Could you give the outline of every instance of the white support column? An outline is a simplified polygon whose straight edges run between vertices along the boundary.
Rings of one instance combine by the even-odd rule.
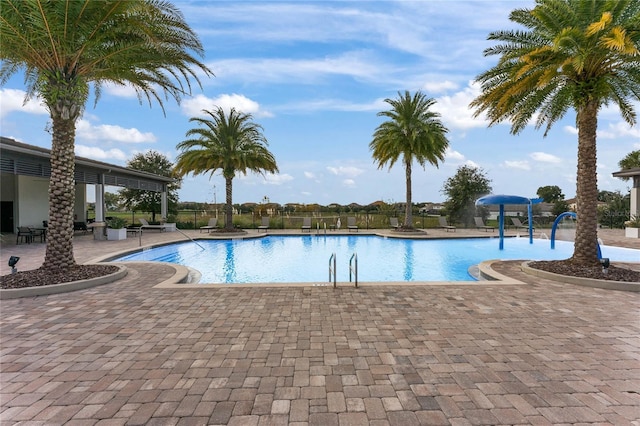
[[[93,235],[95,240],[104,240],[104,230],[106,226],[104,215],[104,184],[95,184],[95,221],[93,224]]]
[[[640,176],[633,176],[633,186],[630,192],[630,210],[631,216],[640,216]]]
[[[163,185],[163,190],[161,194],[161,216],[163,220],[166,220],[168,212],[168,199],[167,195],[168,189],[167,184]]]

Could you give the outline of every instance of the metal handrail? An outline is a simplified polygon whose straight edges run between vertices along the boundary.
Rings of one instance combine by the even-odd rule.
[[[336,288],[336,254],[334,253],[330,256],[329,261],[329,282],[331,282],[332,278],[332,274],[333,276],[333,287]],[[333,260],[333,264],[332,266],[332,262]]]
[[[203,250],[205,250],[205,248],[192,238],[186,234],[176,226],[176,230],[200,247]]]
[[[352,279],[352,272],[355,278],[355,287],[358,287],[358,266],[357,253],[354,252],[350,259],[349,264],[349,280],[351,283]]]

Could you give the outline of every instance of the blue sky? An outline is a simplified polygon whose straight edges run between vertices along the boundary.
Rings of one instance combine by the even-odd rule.
[[[159,105],[140,104],[131,89],[106,87],[96,108],[91,99],[77,127],[76,155],[122,165],[136,153],[154,149],[174,160],[178,154],[176,145],[194,125],[187,120],[206,109],[233,107],[253,115],[255,122],[262,125],[280,172],[274,175],[241,175],[234,179],[234,203],[261,202],[265,196],[277,203],[368,204],[377,200],[396,202],[405,200],[404,170],[400,164],[378,170],[368,147],[373,133],[382,120],[376,113],[389,108],[383,99],[397,97],[398,91],[421,91],[436,100],[435,108],[449,132],[450,149],[440,166],[413,167],[413,202],[444,202],[443,184],[463,164],[481,167],[492,182],[493,192],[533,197],[540,186],[558,185],[568,199],[575,196],[577,141],[574,111],[570,111],[562,122],[557,123],[546,138],[532,126],[516,136],[510,135],[508,123],[488,128],[484,117],[473,118],[469,103],[479,92],[473,78],[495,64],[496,58],[485,58],[481,52],[490,45],[486,38],[490,31],[516,29],[507,16],[516,7],[533,7],[533,1],[292,1],[174,1],[205,45],[205,62],[216,76],[204,79],[202,91],[196,87],[192,96],[184,98],[180,105],[168,100],[165,117]],[[50,136],[45,130],[49,116],[37,99],[24,105],[23,75],[16,75],[0,89],[0,134],[30,144],[50,148]],[[640,126],[628,127],[615,108],[605,108],[600,112],[598,143],[598,189],[627,193],[630,184],[611,177],[619,160],[634,149],[640,149]],[[213,176],[185,177],[179,194],[181,201],[224,201],[224,181],[218,172]]]

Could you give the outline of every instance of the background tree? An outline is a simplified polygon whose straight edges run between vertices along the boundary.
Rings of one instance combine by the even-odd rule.
[[[120,208],[120,198],[118,194],[109,192],[105,192],[104,195],[104,203],[107,210],[115,210]]]
[[[554,216],[557,216],[565,212],[567,212],[571,210],[570,206],[569,205],[565,200],[561,199],[554,202],[553,205],[551,212]]]
[[[121,86],[128,85],[134,89],[140,98],[155,99],[162,108],[164,99],[170,97],[179,101],[182,95],[190,92],[190,79],[200,83],[194,67],[208,75],[210,70],[192,54],[203,56],[203,48],[198,38],[185,21],[181,13],[171,3],[147,0],[94,1],[88,0],[3,0],[0,9],[0,84],[6,83],[12,75],[24,71],[27,98],[40,95],[52,121],[51,172],[49,190],[48,234],[45,258],[42,269],[62,269],[76,265],[73,253],[73,211],[75,202],[74,153],[76,122],[83,112],[93,83],[97,103],[102,85],[109,83]]]
[[[161,212],[161,200],[162,194],[154,191],[141,190],[132,188],[124,188],[119,191],[119,199],[121,204],[130,210],[148,212],[152,213],[152,221],[156,221],[156,214]],[[164,155],[154,150],[150,150],[144,153],[139,153],[127,162],[126,166],[133,169],[167,177],[173,177],[173,163]],[[181,180],[177,179],[172,183],[168,184],[167,199],[169,214],[177,214],[178,192],[181,186]]]
[[[624,228],[624,222],[630,217],[630,194],[624,195],[618,191],[615,192],[603,191],[601,193],[606,192],[606,196],[604,196],[602,201],[606,202],[606,205],[598,207],[598,211],[599,223],[610,228]]]
[[[494,32],[488,38],[500,43],[485,50],[485,56],[499,55],[498,64],[476,78],[481,85],[481,94],[470,105],[476,108],[475,116],[486,113],[491,125],[507,120],[511,120],[511,133],[518,134],[534,119],[536,128],[546,127],[545,133],[571,109],[575,110],[578,133],[578,148],[576,200],[578,216],[573,257],[567,262],[580,266],[599,265],[597,254],[597,210],[596,133],[599,109],[604,105],[613,104],[617,106],[624,120],[632,126],[637,122],[633,101],[640,101],[640,60],[640,0],[601,1],[585,0],[537,0],[534,9],[517,9],[511,12],[510,19],[525,29]]]
[[[239,173],[245,174],[249,171],[260,173],[269,172],[273,173],[278,172],[276,161],[272,153],[267,149],[268,143],[264,136],[262,127],[252,121],[252,115],[239,112],[232,108],[227,116],[221,107],[213,111],[203,110],[207,118],[193,117],[188,121],[197,123],[200,127],[187,130],[186,137],[196,136],[179,143],[176,147],[183,152],[178,155],[174,170],[177,175],[181,177],[189,173],[196,175],[209,173],[212,177],[216,170],[221,170],[225,183],[226,196],[225,213],[225,230],[229,231],[233,230],[232,180]]]
[[[550,186],[538,187],[537,193],[538,197],[542,198],[544,202],[549,203],[553,203],[557,201],[564,200],[565,196],[562,192],[561,188],[555,185]]]
[[[476,213],[475,201],[482,196],[490,193],[492,189],[491,182],[486,176],[485,172],[480,168],[465,165],[458,168],[456,174],[445,181],[441,192],[448,197],[444,204],[452,223],[463,223],[467,226],[471,226],[474,222],[474,217]]]
[[[640,168],[640,150],[635,150],[626,155],[623,159],[619,161],[618,165],[622,170],[636,168]],[[618,178],[627,181],[632,178],[628,177],[620,177]]]
[[[598,192],[597,200],[600,202],[604,202],[607,203],[613,199],[615,199],[619,197],[620,193],[619,191],[617,192],[607,191],[603,190]]]
[[[427,162],[438,167],[438,161],[443,161],[445,152],[449,143],[446,137],[448,130],[441,122],[438,113],[428,110],[435,104],[435,100],[428,97],[418,90],[412,97],[408,90],[403,93],[398,92],[398,99],[385,99],[385,103],[391,104],[392,110],[379,112],[378,116],[389,118],[375,130],[372,141],[369,145],[374,159],[378,164],[378,168],[382,168],[388,163],[390,168],[400,159],[405,166],[406,198],[404,228],[413,228],[412,209],[412,190],[411,186],[412,165],[415,161],[424,168]]]

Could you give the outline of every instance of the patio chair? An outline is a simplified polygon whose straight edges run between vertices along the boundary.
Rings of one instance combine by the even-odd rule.
[[[267,216],[263,216],[261,219],[261,224],[262,225],[258,226],[258,232],[261,232],[259,231],[264,230],[266,234],[267,231],[270,227],[270,218]]]
[[[88,231],[88,228],[85,222],[81,221],[74,221],[73,223],[74,231],[82,231],[85,233],[89,232]]]
[[[311,217],[303,217],[303,223],[301,227],[301,231],[304,232],[305,230],[309,232],[310,232],[311,228]]]
[[[34,235],[31,229],[27,227],[18,227],[17,229],[16,240],[16,245],[19,244],[20,239],[28,244],[29,244],[33,241],[33,237]]]
[[[217,218],[210,218],[207,225],[205,226],[201,226],[199,229],[201,234],[203,230],[207,230],[208,234],[210,231],[210,230],[218,228],[217,227]]]
[[[440,216],[439,219],[439,228],[444,229],[448,232],[451,231],[455,232],[456,228],[457,227],[448,224],[447,221],[446,217],[442,216]]]
[[[478,230],[482,229],[483,230],[487,233],[490,229],[493,233],[495,228],[494,227],[485,225],[483,219],[480,217],[474,217],[475,223]]]
[[[350,231],[355,230],[357,233],[358,231],[358,227],[356,224],[356,218],[354,217],[348,217],[347,220],[347,227],[349,232],[352,232]]]
[[[397,217],[391,217],[390,220],[390,228],[397,230],[400,226]]]
[[[528,225],[525,225],[521,223],[520,219],[516,218],[510,218],[513,225],[516,229],[517,230],[521,228],[527,229],[528,231]],[[535,231],[535,227],[532,227],[532,230]]]

